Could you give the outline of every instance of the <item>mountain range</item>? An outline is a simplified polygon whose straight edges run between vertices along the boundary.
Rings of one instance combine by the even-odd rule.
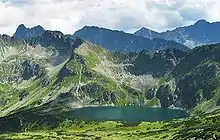
[[[1,57],[0,65],[1,77],[0,81],[3,87],[1,89],[3,93],[1,108],[1,115],[9,114],[21,108],[30,108],[52,102],[61,102],[62,106],[73,107],[75,103],[79,106],[92,105],[101,105],[105,104],[124,105],[128,104],[135,105],[147,105],[149,106],[176,107],[184,109],[194,114],[199,112],[203,113],[216,108],[218,106],[220,97],[218,93],[219,81],[218,75],[219,69],[219,44],[215,45],[198,47],[192,50],[184,51],[177,49],[169,49],[150,52],[145,50],[138,52],[112,52],[106,49],[85,40],[78,38],[74,40],[57,31],[46,31],[40,36],[24,39],[16,39],[5,35],[1,36]],[[209,104],[206,109],[199,107]],[[59,97],[65,95],[65,101]]]
[[[189,49],[185,46],[181,44],[177,43],[173,41],[168,41],[163,39],[157,38],[151,39],[133,35],[133,34],[126,33],[122,31],[115,31],[103,28],[101,28],[93,26],[86,26],[81,29],[75,32],[72,37],[73,39],[77,37],[79,37],[85,40],[87,40],[93,43],[98,45],[103,46],[107,49],[113,51],[128,52],[145,50],[152,51],[161,50],[169,48],[175,48],[183,50]]]
[[[204,45],[190,49],[179,43],[162,39],[150,39],[118,31],[114,31],[96,27],[85,27],[77,32],[73,35],[64,35],[61,31],[37,30],[44,28],[39,27],[27,28],[21,24],[12,38],[7,35],[0,35],[0,139],[7,139],[6,134],[10,136],[12,132],[24,132],[19,138],[24,137],[30,139],[34,137],[49,139],[46,129],[53,130],[49,134],[56,138],[60,135],[67,138],[74,137],[82,137],[87,136],[87,132],[93,131],[100,132],[105,136],[120,135],[121,137],[130,136],[130,134],[156,136],[152,138],[157,138],[160,133],[169,133],[158,138],[160,139],[170,137],[178,139],[183,138],[208,138],[219,137],[219,130],[220,88],[220,44]],[[90,129],[96,126],[92,123],[81,123],[71,119],[71,115],[67,114],[77,108],[87,107],[88,106],[137,106],[171,108],[179,108],[187,112],[190,116],[189,118],[166,122],[162,122],[148,123],[143,126],[138,124],[138,126],[127,124],[105,122],[104,124],[97,122],[97,128],[90,130],[86,128],[91,125]],[[118,131],[124,128],[125,132],[108,134],[102,132],[113,127]],[[25,131],[45,130],[40,134],[31,133],[26,135]],[[69,130],[74,129],[74,134],[71,134]],[[200,20],[196,25],[205,22]],[[138,129],[129,133],[126,132],[134,129]],[[126,45],[131,45],[128,51]],[[90,137],[95,137],[96,133]],[[146,130],[146,126],[151,126],[147,129]],[[36,136],[29,137],[31,134]],[[13,133],[12,137],[17,135]]]
[[[73,39],[77,37],[87,40],[93,43],[104,47],[112,51],[122,51],[126,52],[133,51],[140,51],[144,49],[147,50],[152,51],[170,48],[175,48],[183,50],[187,50],[187,47],[192,48],[203,45],[207,44],[211,44],[220,43],[219,37],[220,27],[220,22],[215,22],[211,23],[203,19],[198,21],[192,25],[183,27],[179,27],[173,30],[169,30],[165,32],[160,33],[149,29],[144,27],[132,34],[121,31],[107,29],[94,26],[85,26],[77,31],[72,35],[65,35]],[[45,29],[39,25],[32,28],[28,28],[21,24],[17,29],[17,30],[13,36],[15,38],[29,38],[38,36],[42,35],[45,31]]]
[[[81,29],[77,31],[72,35],[62,35],[66,38],[70,38],[75,39],[78,37],[82,39],[87,40],[93,43],[106,48],[107,49],[113,51],[127,52],[138,51],[144,50],[153,51],[170,48],[175,48],[179,49],[184,50],[184,51],[188,49],[187,47],[179,43],[177,43],[173,41],[167,41],[163,39],[155,38],[157,39],[150,39],[138,36],[137,36],[120,31],[113,30],[91,26],[86,26]],[[45,31],[43,27],[39,26],[39,25],[32,28],[27,28],[22,24],[18,26],[17,30],[13,36],[14,38],[21,39],[26,39],[43,35]],[[60,31],[55,31],[58,32]]]
[[[211,23],[206,21],[207,20],[200,20],[195,23],[195,24],[188,26],[183,27],[179,27],[173,30],[168,31],[159,33],[157,32],[144,27],[134,33],[135,35],[153,39],[154,38],[159,38],[167,40],[171,40],[182,44],[187,46],[191,48],[201,45],[210,44],[220,43],[219,35],[220,29],[220,22],[215,22]]]

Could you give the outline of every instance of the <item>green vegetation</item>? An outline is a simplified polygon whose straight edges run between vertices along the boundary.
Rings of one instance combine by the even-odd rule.
[[[154,96],[151,100],[147,101],[147,106],[152,106],[152,107],[156,106],[160,106],[160,100],[155,97]]]
[[[95,139],[106,140],[113,139],[117,140],[122,139],[120,140],[133,139],[145,139],[149,140],[150,139],[154,140],[159,139],[157,140],[164,139],[170,140],[199,139],[216,139],[220,138],[220,122],[219,118],[220,116],[220,112],[217,111],[212,113],[197,117],[170,121],[164,122],[143,122],[139,124],[131,124],[116,122],[83,122],[68,120],[66,120],[59,124],[57,127],[48,129],[47,127],[42,128],[33,130],[26,129],[25,128],[23,132],[15,133],[0,134],[0,139],[4,140],[9,139],[15,140],[36,139],[46,139],[44,140],[51,139]]]

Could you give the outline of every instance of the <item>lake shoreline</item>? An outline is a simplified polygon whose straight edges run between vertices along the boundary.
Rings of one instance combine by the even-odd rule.
[[[84,107],[75,109],[67,112],[68,116],[72,116],[70,117],[78,120],[87,121],[116,121],[135,122],[142,122],[161,121],[165,121],[169,120],[182,118],[186,118],[190,116],[186,111],[178,109],[168,108],[155,107],[137,106],[91,106],[87,107]]]

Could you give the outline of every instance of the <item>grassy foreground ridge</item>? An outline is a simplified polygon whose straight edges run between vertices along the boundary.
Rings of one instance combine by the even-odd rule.
[[[59,124],[59,126],[54,128],[49,128],[45,126],[45,128],[28,130],[28,128],[24,128],[22,132],[18,133],[8,133],[0,134],[0,140],[24,140],[28,139],[33,140],[51,140],[49,139],[59,140],[66,139],[64,140],[82,139],[86,139],[107,140],[111,139],[113,140],[140,139],[153,140],[166,139],[170,140],[201,139],[205,139],[216,140],[220,138],[220,111],[215,111],[215,112],[197,117],[193,117],[184,119],[180,119],[171,121],[163,122],[143,122],[139,124],[128,124],[117,122],[82,122],[67,120]]]

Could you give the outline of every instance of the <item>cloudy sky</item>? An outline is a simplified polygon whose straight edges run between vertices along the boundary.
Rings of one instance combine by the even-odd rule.
[[[52,30],[59,30],[65,33],[71,34],[78,29],[82,28],[85,25],[93,25],[126,31],[127,32],[131,32],[144,26],[158,31],[162,31],[180,26],[191,24],[200,19],[205,19],[211,22],[216,21],[220,21],[220,0],[0,0],[0,34],[4,33],[12,35],[16,29],[18,25],[22,23],[29,27],[37,25],[42,25],[44,28]]]

